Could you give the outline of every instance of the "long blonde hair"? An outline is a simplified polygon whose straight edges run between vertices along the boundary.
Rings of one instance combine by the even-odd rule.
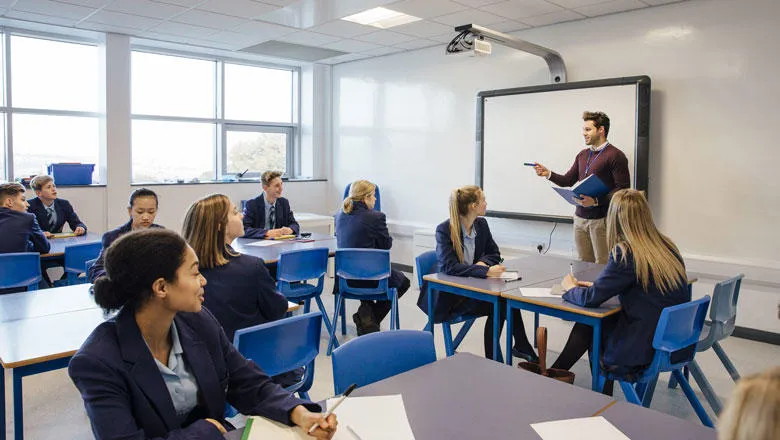
[[[483,193],[480,187],[472,185],[463,186],[452,191],[449,199],[450,229],[450,234],[453,248],[460,263],[464,263],[464,257],[461,233],[461,227],[460,217],[468,215],[470,206],[475,203],[479,203],[483,197]],[[465,262],[470,265],[472,262]]]
[[[720,440],[774,440],[780,438],[780,367],[775,366],[758,374],[740,379],[730,399],[721,415],[717,426]]]
[[[633,257],[635,264],[637,281],[641,284],[644,290],[648,290],[650,282],[654,281],[660,292],[664,294],[687,283],[685,268],[678,249],[673,242],[659,231],[654,223],[648,201],[642,191],[630,189],[623,189],[613,193],[607,217],[607,244],[610,249],[613,259],[617,259],[617,250],[622,251],[621,262],[625,262],[629,252]]]
[[[344,199],[342,209],[344,213],[349,214],[352,212],[354,202],[361,202],[371,195],[375,192],[376,185],[366,180],[357,180],[351,184],[348,197]]]
[[[229,260],[226,254],[235,256],[239,253],[231,252],[225,241],[225,234],[231,203],[227,196],[220,194],[211,194],[196,201],[189,207],[184,220],[182,234],[198,256],[201,268],[209,269],[227,264]]]

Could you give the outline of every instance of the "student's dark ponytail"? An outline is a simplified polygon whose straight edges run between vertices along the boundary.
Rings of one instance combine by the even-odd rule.
[[[183,262],[187,245],[183,238],[173,231],[157,228],[132,232],[119,238],[105,251],[105,262],[106,276],[98,278],[95,282],[93,288],[96,303],[106,311],[116,310],[124,306],[136,308],[152,297],[152,285],[159,277],[173,283],[176,279],[176,272]]]

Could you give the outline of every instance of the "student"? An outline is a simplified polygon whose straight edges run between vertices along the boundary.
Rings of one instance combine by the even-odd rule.
[[[72,206],[67,200],[59,198],[56,186],[52,177],[47,175],[38,175],[31,180],[30,185],[35,192],[37,197],[30,200],[28,211],[35,214],[38,222],[47,238],[51,238],[54,233],[61,233],[64,225],[67,222],[71,230],[77,236],[84,235],[87,231],[87,227],[79,218]]]
[[[26,200],[24,187],[18,183],[5,183],[0,185],[0,231],[2,231],[2,238],[0,242],[0,254],[26,252],[48,253],[50,249],[50,245],[33,214],[27,212],[28,204]],[[25,287],[0,289],[0,294],[26,291]]]
[[[283,188],[281,173],[277,171],[267,171],[262,174],[261,178],[263,193],[257,197],[246,202],[243,221],[246,238],[274,238],[285,235],[299,235],[299,226],[294,217],[289,202],[286,198],[281,197]]]
[[[376,201],[374,184],[365,180],[358,180],[351,184],[348,197],[344,200],[342,209],[336,215],[335,224],[337,243],[338,248],[358,248],[381,249],[389,250],[392,245],[392,239],[389,234],[384,213],[373,210]],[[390,311],[392,303],[388,300],[381,301],[362,301],[357,313],[353,314],[353,320],[356,326],[358,335],[379,331],[379,325]],[[389,287],[396,288],[398,293],[398,298],[404,295],[410,286],[410,281],[404,274],[396,270],[392,270],[388,282]],[[357,287],[375,287],[378,283],[374,281],[354,281],[348,283]],[[338,288],[338,280],[334,285],[334,294]]]
[[[315,438],[331,438],[336,428],[336,416],[322,419],[319,405],[299,399],[272,382],[255,363],[244,358],[231,343],[212,314],[202,308],[205,280],[198,270],[199,262],[195,253],[177,233],[161,229],[151,229],[127,234],[106,249],[105,262],[107,274],[96,281],[94,288],[95,301],[106,311],[119,310],[118,315],[97,327],[70,361],[69,375],[82,395],[95,437],[99,439],[137,439],[150,438],[223,440],[223,434],[233,427],[223,418],[227,402],[246,415],[260,415],[282,423],[307,429],[316,423]]]
[[[94,282],[99,277],[105,274],[103,252],[117,239],[121,236],[127,233],[135,230],[151,228],[161,228],[163,227],[154,223],[158,208],[158,197],[154,191],[144,188],[140,188],[133,191],[130,196],[128,207],[128,212],[130,219],[127,223],[102,235],[102,249],[96,261],[88,270],[88,277],[90,282]]]
[[[499,249],[492,237],[488,224],[484,217],[487,205],[483,191],[478,186],[465,186],[452,191],[449,203],[450,218],[436,227],[436,251],[438,263],[437,271],[448,275],[481,278],[500,275],[506,269],[500,264],[501,260]],[[462,314],[488,317],[484,331],[485,356],[493,359],[493,305],[487,302],[444,293],[440,293],[434,307],[434,322],[441,322]],[[539,360],[526,336],[520,311],[513,310],[514,328],[514,346],[511,353],[515,356],[532,361]],[[427,315],[428,311],[427,283],[421,287],[418,305]],[[501,326],[505,317],[501,316]]]
[[[676,245],[658,230],[654,223],[649,205],[643,192],[624,188],[613,195],[606,219],[607,243],[611,250],[607,264],[597,280],[588,287],[581,285],[571,273],[563,279],[562,285],[567,291],[563,297],[567,301],[585,307],[596,307],[614,296],[619,296],[622,308],[617,317],[603,333],[606,340],[600,359],[602,367],[617,376],[629,378],[642,373],[651,362],[654,355],[652,343],[658,321],[663,308],[687,302],[691,299],[683,260]],[[587,325],[576,323],[564,348],[552,367],[569,370],[574,364],[591,346],[593,328]],[[611,395],[613,384],[609,380],[604,392]]]
[[[720,415],[717,427],[719,440],[773,440],[780,439],[780,367],[774,366],[760,373],[740,379],[725,409]]]

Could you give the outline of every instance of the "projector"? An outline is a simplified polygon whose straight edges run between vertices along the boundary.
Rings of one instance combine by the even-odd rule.
[[[446,54],[466,54],[471,57],[477,56],[482,57],[491,55],[492,49],[491,43],[466,32],[463,32],[454,38],[448,45],[446,49]]]
[[[490,42],[479,39],[475,39],[473,45],[472,51],[474,55],[479,56],[489,56],[492,51],[492,47]]]

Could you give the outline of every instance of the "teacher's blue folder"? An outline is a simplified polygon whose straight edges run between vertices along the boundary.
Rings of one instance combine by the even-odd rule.
[[[585,195],[596,198],[606,195],[609,191],[609,189],[594,173],[576,184],[571,189],[558,187],[551,187],[558,193],[569,203],[576,206],[578,204],[572,199],[579,198],[583,195]]]

